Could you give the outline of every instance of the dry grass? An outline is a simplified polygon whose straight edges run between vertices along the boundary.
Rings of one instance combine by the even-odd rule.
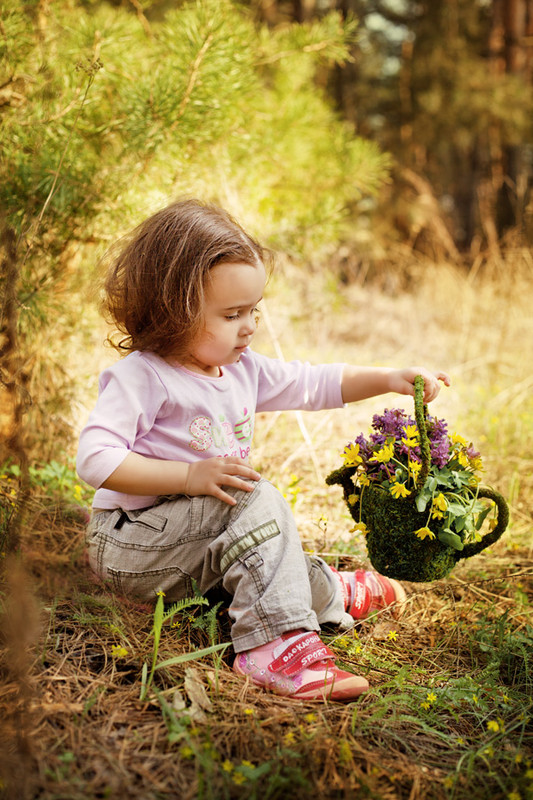
[[[270,326],[263,324],[257,348],[274,351],[276,338],[286,357],[392,364],[422,363],[450,371],[454,387],[443,393],[432,409],[475,442],[486,456],[487,480],[510,498],[513,522],[506,536],[489,551],[457,567],[448,580],[430,585],[413,585],[401,620],[385,614],[360,626],[357,637],[333,637],[331,643],[345,664],[370,678],[371,692],[352,705],[291,702],[266,694],[238,678],[229,668],[231,653],[158,671],[148,703],[139,701],[142,664],[152,660],[152,610],[116,597],[92,579],[85,561],[82,520],[35,495],[22,532],[22,557],[6,564],[0,688],[0,772],[6,797],[75,800],[79,798],[263,798],[306,797],[420,800],[427,798],[519,798],[532,797],[527,762],[533,758],[531,715],[533,656],[528,636],[533,598],[533,553],[531,532],[533,405],[528,397],[532,379],[526,355],[533,341],[530,302],[533,297],[526,255],[518,253],[511,282],[480,274],[472,281],[446,266],[412,265],[411,279],[417,290],[397,292],[391,280],[369,286],[357,282],[340,290],[328,276],[316,274],[303,278],[289,265],[271,281]],[[335,489],[326,487],[323,481],[346,441],[368,426],[372,412],[383,409],[383,398],[347,409],[304,417],[307,442],[294,414],[272,415],[258,419],[256,464],[289,495],[306,548],[337,554],[335,562],[346,567],[365,562],[364,542],[350,537],[348,516]],[[159,659],[211,644],[199,613],[185,612],[163,629]],[[185,675],[200,678],[210,703],[203,718],[193,720],[194,693],[183,688]],[[182,691],[189,712],[170,711],[176,688]],[[228,621],[220,608],[217,638],[228,641]]]

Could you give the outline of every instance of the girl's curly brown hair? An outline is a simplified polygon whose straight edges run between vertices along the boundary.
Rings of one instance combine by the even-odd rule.
[[[180,359],[186,355],[191,343],[202,328],[205,284],[210,270],[219,263],[242,263],[254,265],[265,260],[266,252],[260,244],[246,233],[227,212],[215,206],[191,199],[177,201],[152,215],[110,249],[105,259],[109,266],[104,288],[103,310],[124,336],[116,343],[110,336],[107,341],[123,354],[134,350],[151,351],[163,357],[170,356]]]

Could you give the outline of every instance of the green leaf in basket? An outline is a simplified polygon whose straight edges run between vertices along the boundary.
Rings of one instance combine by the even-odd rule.
[[[493,506],[488,506],[483,509],[479,514],[477,518],[476,525],[476,530],[480,530],[485,520],[489,513],[493,510]]]
[[[444,544],[449,546],[459,551],[463,550],[464,546],[463,542],[459,536],[448,529],[439,531],[438,535],[438,539]]]
[[[425,489],[420,492],[416,498],[416,505],[418,512],[424,512],[428,503],[432,496],[432,492]]]

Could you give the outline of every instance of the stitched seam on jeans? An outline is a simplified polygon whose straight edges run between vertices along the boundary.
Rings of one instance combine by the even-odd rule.
[[[221,573],[224,574],[230,566],[247,552],[281,533],[275,518],[254,529],[246,533],[236,541],[232,543],[228,549],[222,555],[220,565]]]

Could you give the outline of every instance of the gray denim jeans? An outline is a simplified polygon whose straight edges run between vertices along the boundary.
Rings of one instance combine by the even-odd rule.
[[[131,511],[113,510],[94,513],[87,531],[90,564],[98,576],[110,583],[118,593],[144,600],[153,600],[160,589],[168,603],[193,595],[193,580],[202,594],[220,583],[232,597],[229,612],[232,623],[231,635],[235,651],[240,652],[272,641],[283,632],[298,629],[319,631],[321,624],[329,623],[344,628],[351,627],[353,620],[345,613],[342,595],[338,581],[322,559],[304,554],[291,509],[279,491],[268,481],[261,479],[251,492],[228,490],[238,502],[233,507],[211,496],[190,497],[181,495],[163,498],[154,507]]]

